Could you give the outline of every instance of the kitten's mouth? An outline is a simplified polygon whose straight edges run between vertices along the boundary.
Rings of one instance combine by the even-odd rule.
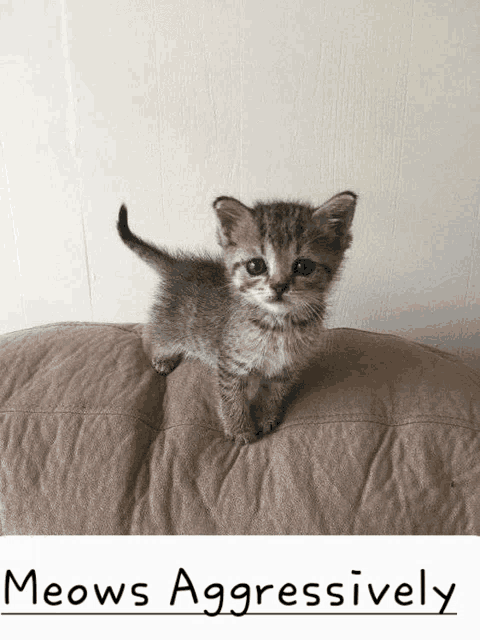
[[[269,297],[266,301],[267,306],[271,309],[278,312],[281,311],[285,311],[292,305],[289,301],[282,297],[278,298],[276,295]]]
[[[284,297],[282,296],[278,297],[277,294],[272,294],[268,295],[260,296],[255,296],[255,303],[270,313],[283,315],[287,313],[291,310],[292,306],[292,302]]]

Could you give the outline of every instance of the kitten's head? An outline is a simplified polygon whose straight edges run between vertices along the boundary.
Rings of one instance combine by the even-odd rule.
[[[216,199],[213,204],[219,221],[218,237],[233,287],[244,300],[279,318],[292,314],[298,318],[307,317],[324,309],[324,302],[330,285],[341,264],[345,252],[351,242],[350,229],[358,196],[348,191],[336,195],[318,208],[306,204],[281,202],[257,203],[250,209],[234,198],[222,196]]]

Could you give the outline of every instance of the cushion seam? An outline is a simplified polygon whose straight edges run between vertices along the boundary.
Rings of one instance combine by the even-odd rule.
[[[340,416],[335,416],[334,419],[326,420],[308,418],[304,420],[296,422],[290,422],[280,425],[277,430],[292,426],[337,423],[370,423],[389,428],[394,428],[422,424],[426,425],[430,424],[434,424],[442,426],[463,428],[480,433],[480,425],[470,422],[453,419],[443,416],[415,416],[404,421],[398,422],[384,421],[386,420],[365,417],[363,418],[353,418],[349,417],[344,419]]]
[[[480,426],[470,421],[463,420],[446,415],[419,414],[407,418],[403,421],[397,422],[385,419],[380,416],[372,416],[368,414],[331,414],[330,416],[314,417],[307,417],[299,421],[282,423],[277,430],[281,430],[287,427],[310,424],[349,423],[362,422],[375,424],[391,428],[411,425],[420,423],[425,424],[441,424],[445,426],[454,426],[479,431]],[[176,423],[159,429],[154,427],[146,420],[140,416],[121,412],[95,412],[64,410],[42,411],[3,409],[0,413],[9,414],[49,415],[64,414],[83,416],[116,416],[135,419],[147,426],[158,433],[178,427],[191,426],[197,428],[199,426],[222,433],[224,431],[210,427],[189,422]]]
[[[39,415],[63,415],[65,414],[81,416],[104,416],[108,417],[113,416],[129,418],[136,420],[158,433],[158,432],[167,430],[169,427],[159,429],[155,427],[144,418],[136,414],[130,414],[119,412],[102,412],[84,411],[60,410],[44,411],[24,410],[12,409],[14,410],[4,409],[0,409],[0,414],[16,414]]]

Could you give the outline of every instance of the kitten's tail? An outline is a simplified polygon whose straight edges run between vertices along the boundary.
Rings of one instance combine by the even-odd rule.
[[[152,267],[158,271],[164,272],[166,268],[173,266],[177,262],[175,258],[156,246],[145,241],[134,234],[130,229],[128,225],[128,215],[126,206],[123,203],[119,212],[117,223],[117,229],[121,239],[127,246]]]

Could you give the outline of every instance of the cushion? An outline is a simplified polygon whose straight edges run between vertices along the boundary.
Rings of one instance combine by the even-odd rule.
[[[480,534],[480,374],[453,355],[394,336],[350,329],[332,329],[324,331],[323,355],[304,375],[302,387],[291,400],[279,429],[253,444],[242,446],[226,438],[219,422],[213,371],[197,361],[182,362],[167,378],[159,376],[151,367],[141,347],[142,325],[61,323],[0,336],[0,523],[4,534]]]

